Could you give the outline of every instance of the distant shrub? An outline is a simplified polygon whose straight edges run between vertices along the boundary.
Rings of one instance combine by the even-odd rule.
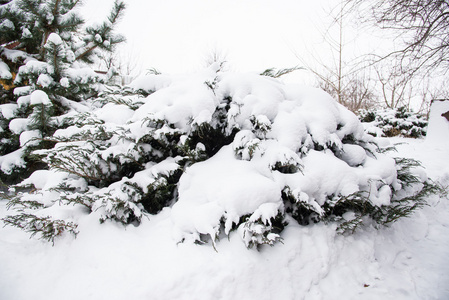
[[[360,110],[358,113],[359,118],[364,125],[368,134],[375,136],[383,136],[388,137],[399,136],[415,138],[420,138],[426,136],[427,125],[428,123],[425,117],[416,113],[408,111],[405,107],[402,107],[397,109]]]

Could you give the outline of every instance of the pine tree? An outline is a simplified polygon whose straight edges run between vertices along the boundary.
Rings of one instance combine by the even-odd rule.
[[[75,9],[82,2],[77,0],[13,0],[0,2],[0,137],[4,145],[0,148],[0,180],[11,182],[16,182],[23,171],[32,172],[40,164],[31,169],[29,153],[35,149],[52,147],[52,143],[45,142],[41,139],[49,136],[59,128],[66,126],[63,116],[76,106],[73,102],[80,102],[98,94],[103,78],[89,67],[101,52],[113,52],[117,44],[125,40],[123,36],[114,33],[114,28],[124,12],[125,6],[124,1],[116,0],[110,14],[102,24],[83,28],[84,20]],[[6,161],[15,161],[7,164]]]

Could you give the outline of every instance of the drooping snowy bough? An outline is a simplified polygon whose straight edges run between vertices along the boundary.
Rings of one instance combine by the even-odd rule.
[[[319,221],[336,222],[340,231],[351,231],[363,224],[387,224],[407,215],[424,203],[423,198],[432,187],[426,180],[424,172],[413,161],[393,158],[379,152],[371,136],[365,133],[357,117],[321,90],[295,85],[286,85],[274,78],[253,74],[220,73],[218,65],[202,72],[187,76],[149,75],[138,79],[127,89],[107,91],[92,103],[91,111],[70,116],[70,127],[56,131],[50,140],[56,144],[54,148],[34,152],[50,169],[36,172],[16,187],[16,197],[12,200],[22,211],[5,221],[33,232],[40,228],[48,228],[38,220],[50,216],[63,223],[56,233],[63,232],[65,223],[70,231],[76,233],[74,226],[81,214],[91,212],[99,215],[101,221],[112,219],[125,223],[139,223],[145,214],[155,214],[165,207],[170,207],[174,231],[177,241],[214,242],[221,236],[237,232],[248,247],[274,243],[281,239],[281,230],[291,222],[298,222],[304,225]],[[30,217],[35,222],[30,228]]]

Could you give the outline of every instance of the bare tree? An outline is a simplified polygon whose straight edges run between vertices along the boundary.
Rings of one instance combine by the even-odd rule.
[[[344,104],[343,94],[344,84],[345,77],[343,64],[344,36],[343,32],[345,13],[342,3],[341,2],[336,14],[333,12],[329,13],[333,20],[326,32],[322,34],[325,42],[328,44],[333,61],[331,65],[315,57],[315,61],[319,63],[324,71],[320,71],[315,68],[308,67],[319,79],[319,86],[327,91],[336,98],[339,103]],[[329,29],[335,25],[338,29],[336,36],[331,34]],[[309,64],[302,61],[307,65]]]
[[[346,4],[359,11],[361,15],[360,19],[368,24],[373,24],[380,28],[393,37],[394,47],[384,53],[376,53],[372,62],[375,68],[384,105],[388,107],[406,106],[409,110],[412,107],[422,113],[427,113],[433,99],[448,99],[449,95],[445,78],[449,67],[449,0],[344,0]]]
[[[329,78],[322,79],[318,82],[318,86],[336,99],[340,99],[339,103],[343,105],[353,112],[356,112],[361,109],[368,109],[377,105],[378,101],[378,97],[375,93],[375,83],[369,76],[365,76],[363,72],[356,73],[344,76],[344,81],[342,81],[339,90],[332,82]]]
[[[377,101],[377,97],[374,92],[375,85],[370,75],[369,64],[352,56],[347,60],[346,50],[347,44],[345,36],[347,22],[346,19],[350,17],[351,12],[342,0],[339,6],[333,9],[329,14],[332,19],[331,25],[321,34],[324,42],[328,47],[327,60],[324,60],[317,56],[311,53],[312,62],[307,61],[303,57],[297,56],[305,67],[317,77],[319,87],[327,92],[337,100],[338,102],[354,112],[363,108],[369,108],[375,105]]]
[[[419,71],[424,73],[435,72],[437,69],[445,74],[449,66],[449,0],[346,0],[346,3],[354,4],[354,7],[361,9],[364,16],[369,15],[378,26],[384,29],[390,29],[397,34],[397,38],[403,41],[402,47],[386,55],[382,56],[383,59],[390,57],[394,57],[399,61],[403,73],[407,72],[412,74]]]
[[[346,102],[345,106],[352,111],[356,112],[361,109],[368,109],[373,107],[377,105],[378,101],[378,97],[374,92],[374,87],[373,80],[366,76],[362,73],[358,73],[351,79],[345,89],[345,93],[344,98]]]
[[[118,64],[118,71],[122,78],[122,85],[128,84],[137,77],[142,74],[142,65],[140,60],[140,56],[132,51],[126,52],[119,53],[120,56]]]
[[[420,94],[421,102],[418,108],[418,112],[428,117],[430,112],[430,108],[432,101],[440,101],[449,99],[449,80],[443,80],[436,84],[428,80],[423,86]]]
[[[138,76],[142,73],[142,69],[139,56],[132,52],[118,51],[114,53],[106,53],[102,55],[98,67],[101,70],[105,69],[104,73],[107,73],[108,75],[116,84],[123,85],[127,84]]]
[[[378,81],[381,94],[380,98],[383,105],[389,108],[397,108],[403,106],[409,107],[412,99],[414,95],[413,90],[413,83],[416,83],[414,77],[400,71],[398,66],[387,64],[385,61],[381,64],[376,64],[374,68]]]
[[[227,53],[223,50],[216,47],[215,47],[210,50],[210,51],[205,57],[204,61],[205,67],[209,67],[214,64],[217,63],[219,66],[219,70],[222,71],[226,69],[228,64],[227,57]]]

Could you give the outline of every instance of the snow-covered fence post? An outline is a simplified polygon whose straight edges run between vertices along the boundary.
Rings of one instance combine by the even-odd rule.
[[[430,110],[429,121],[426,142],[428,143],[437,144],[442,146],[445,145],[449,147],[449,100],[436,100],[432,101]]]

